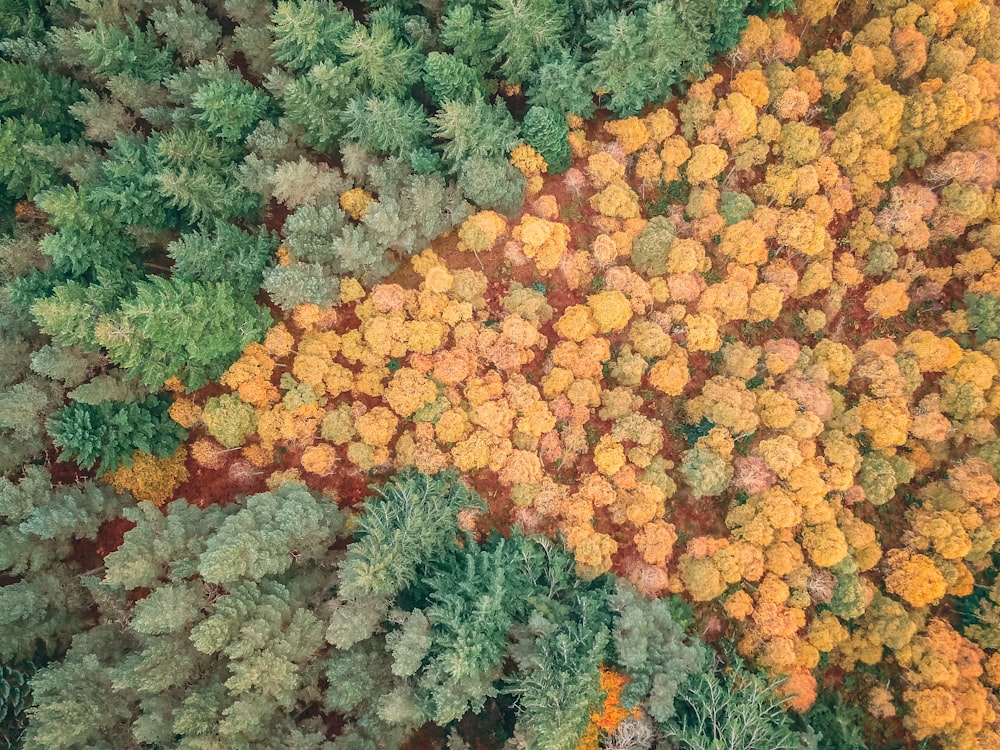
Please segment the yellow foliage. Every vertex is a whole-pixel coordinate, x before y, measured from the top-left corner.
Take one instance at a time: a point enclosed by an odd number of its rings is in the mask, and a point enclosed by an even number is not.
[[[686,176],[692,184],[707,183],[715,179],[724,169],[728,161],[728,155],[724,150],[714,144],[700,144],[695,146],[686,166]]]
[[[611,120],[605,123],[604,130],[615,137],[617,141],[624,149],[626,154],[631,154],[641,149],[651,137],[644,121],[636,117],[630,117],[625,119]]]
[[[587,297],[587,303],[594,321],[600,333],[607,333],[625,328],[632,317],[632,308],[629,301],[621,291],[606,291]]]
[[[178,397],[171,405],[169,409],[169,414],[172,420],[176,422],[183,427],[190,429],[196,425],[201,419],[201,408],[193,400],[182,397]]]
[[[493,211],[478,211],[463,222],[458,231],[459,242],[457,249],[474,252],[483,252],[492,248],[494,244],[507,230],[507,220],[501,215]]]
[[[118,492],[130,492],[137,501],[148,501],[158,507],[173,499],[177,488],[188,479],[188,472],[186,467],[187,451],[184,445],[180,445],[171,456],[162,458],[141,452],[134,452],[130,466],[123,466],[108,474],[104,480]]]
[[[656,389],[670,396],[679,396],[682,392],[690,377],[686,351],[679,347],[673,347],[668,353],[666,357],[655,363],[650,369],[648,375],[650,385]]]
[[[920,607],[935,603],[946,594],[947,584],[941,572],[928,556],[905,549],[895,549],[888,552],[885,560],[891,572],[885,578],[886,590],[899,596],[911,606]]]
[[[590,205],[595,211],[604,216],[626,219],[639,217],[640,213],[638,196],[626,182],[619,180],[610,184],[603,190],[590,198]]]
[[[626,459],[623,446],[608,435],[603,435],[594,448],[594,464],[598,471],[606,476],[610,476],[614,474],[625,465]]]
[[[889,318],[894,317],[906,311],[910,303],[910,299],[907,293],[908,285],[900,281],[893,279],[871,289],[866,296],[864,308],[875,316],[882,318]]]
[[[547,171],[547,165],[543,157],[533,147],[528,144],[520,144],[512,150],[510,157],[510,163],[517,169],[527,178],[543,173]]]
[[[569,228],[564,224],[525,214],[512,234],[513,238],[523,243],[523,251],[526,256],[534,260],[539,271],[544,275],[558,267],[567,251],[570,237]]]
[[[590,307],[586,305],[573,305],[566,308],[562,315],[554,326],[556,333],[563,338],[579,342],[597,333],[599,329],[598,325],[594,318]]]
[[[340,194],[339,199],[340,206],[348,215],[352,219],[357,221],[363,218],[367,213],[374,200],[373,196],[366,191],[360,188],[354,188]]]
[[[718,351],[722,344],[718,329],[718,322],[712,315],[688,315],[685,321],[687,331],[687,346],[689,350],[711,352]]]
[[[385,391],[384,398],[398,415],[405,418],[411,416],[420,408],[434,401],[437,396],[437,386],[423,374],[411,367],[403,367],[396,372]]]
[[[387,408],[382,406],[376,406],[367,412],[357,417],[355,421],[355,426],[358,435],[365,444],[375,447],[386,446],[392,441],[398,427],[399,421],[395,414]]]
[[[348,277],[341,280],[339,290],[339,295],[341,303],[346,304],[359,301],[365,298],[365,293],[364,289],[359,281],[352,277]]]

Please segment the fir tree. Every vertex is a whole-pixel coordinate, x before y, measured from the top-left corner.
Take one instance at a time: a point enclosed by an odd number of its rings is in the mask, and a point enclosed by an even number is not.
[[[194,232],[184,234],[168,246],[167,252],[174,261],[173,273],[177,278],[207,282],[217,282],[228,280],[237,291],[252,292],[260,286],[264,267],[277,249],[279,243],[276,237],[264,231],[248,233],[231,224],[218,222],[212,230],[206,227]]]
[[[507,81],[518,83],[525,80],[530,71],[538,67],[560,43],[566,33],[568,20],[564,5],[553,0],[498,0],[489,13],[487,26],[495,39],[493,58],[499,63],[498,71]]]
[[[477,92],[469,102],[450,101],[443,103],[441,110],[429,120],[434,127],[433,136],[442,142],[441,149],[445,162],[454,168],[463,161],[470,158],[503,158],[517,145],[519,138],[519,128],[502,102],[497,102],[491,105]]]
[[[310,303],[322,306],[330,306],[337,302],[339,290],[339,279],[329,276],[323,266],[317,263],[298,262],[290,265],[278,265],[264,271],[262,286],[276,305],[286,312],[301,304]]]
[[[112,361],[128,370],[132,376],[151,386],[158,386],[171,377],[180,377],[188,388],[196,388],[220,376],[248,343],[258,340],[271,323],[270,313],[247,298],[238,296],[228,282],[207,283],[156,277],[137,284],[135,296],[124,301],[118,310],[102,318],[97,326],[95,336],[107,350]]]
[[[59,410],[48,420],[47,429],[55,445],[61,449],[60,460],[75,460],[80,466],[91,468],[97,465],[99,475],[123,465],[130,466],[133,453],[138,451],[163,457],[172,455],[180,440],[186,437],[186,431],[168,416],[169,400],[161,397],[149,396],[140,402],[104,402],[95,406],[78,402]]]
[[[424,60],[423,82],[433,101],[438,104],[449,101],[457,101],[462,102],[471,100],[477,91],[482,97],[486,92],[478,72],[453,54],[431,51]]]
[[[272,49],[275,61],[296,72],[304,72],[316,65],[324,63],[339,63],[345,59],[340,50],[340,44],[354,28],[353,16],[332,2],[315,0],[280,0],[272,16],[272,27],[274,38]]]
[[[569,131],[565,116],[553,110],[533,105],[526,114],[522,126],[523,136],[545,159],[549,174],[560,174],[569,168],[572,155],[568,140]]]
[[[520,210],[524,197],[525,177],[506,160],[474,157],[466,160],[459,166],[457,183],[463,194],[472,202],[482,208],[491,208],[509,215],[514,215]]]
[[[535,69],[530,72],[527,78],[527,99],[533,107],[544,107],[561,114],[572,113],[584,118],[592,117],[594,111],[593,94],[595,87],[590,78],[587,68],[583,63],[578,52],[562,48],[557,52],[550,56]]]

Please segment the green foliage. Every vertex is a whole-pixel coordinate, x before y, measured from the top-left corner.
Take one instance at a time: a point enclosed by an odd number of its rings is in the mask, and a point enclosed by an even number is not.
[[[502,102],[497,102],[491,105],[477,92],[469,102],[448,101],[443,103],[440,111],[428,120],[434,127],[433,136],[442,142],[441,149],[445,162],[454,168],[468,158],[505,158],[519,141],[519,128]]]
[[[371,14],[367,24],[356,23],[353,30],[339,43],[340,51],[347,58],[344,64],[354,77],[359,80],[363,91],[382,97],[402,98],[406,96],[413,84],[421,78],[423,61],[418,50],[403,41],[391,24],[383,22],[385,17],[379,14]]]
[[[575,748],[586,730],[592,708],[601,701],[599,669],[608,656],[610,639],[608,599],[608,587],[604,581],[595,581],[592,587],[584,587],[571,573],[567,556],[548,549],[549,581],[557,585],[559,606],[537,607],[529,616],[526,624],[514,632],[519,641],[511,652],[519,670],[508,679],[507,691],[515,696],[520,710],[518,725],[533,746],[556,750]]]
[[[171,377],[178,376],[190,390],[219,377],[248,343],[259,340],[272,321],[269,312],[245,297],[238,297],[231,285],[226,282],[203,283],[178,279],[170,280],[155,276],[149,281],[137,283],[135,296],[123,302],[118,310],[102,318],[98,325],[96,337],[107,350],[112,361],[128,369],[132,376],[151,386],[158,386]]]
[[[495,61],[499,63],[498,72],[506,80],[516,83],[523,81],[532,70],[553,51],[559,40],[566,33],[569,20],[565,6],[555,0],[497,0],[488,13],[487,27],[494,37],[493,55]]]
[[[214,55],[223,28],[216,20],[208,17],[206,8],[187,0],[179,0],[176,6],[161,7],[154,10],[150,15],[158,34],[162,35],[179,54],[183,62],[191,64]]]
[[[31,702],[30,679],[37,669],[29,660],[15,664],[0,664],[0,741],[4,742],[6,747],[16,747],[15,739],[20,736],[26,718],[24,714]]]
[[[750,197],[742,193],[736,193],[727,191],[722,193],[719,208],[719,214],[725,219],[727,226],[735,224],[749,217],[755,207],[755,205]]]
[[[984,342],[988,339],[995,339],[1000,338],[1000,296],[993,294],[979,294],[967,293],[964,298],[967,308],[967,314],[970,329],[976,332],[977,339]]]
[[[715,750],[719,748],[731,748],[735,750],[801,750],[809,746],[807,737],[794,732],[789,715],[771,693],[773,686],[740,665],[737,660],[725,676],[713,671],[696,673],[677,697],[677,716],[666,728],[666,734],[676,746],[685,750]]]
[[[228,280],[235,290],[251,293],[260,286],[264,268],[277,249],[279,242],[276,236],[264,231],[248,233],[231,224],[219,223],[213,229],[203,228],[198,231],[184,234],[168,246],[167,252],[174,261],[173,273],[177,278],[205,282],[219,282]]]
[[[335,504],[294,483],[223,508],[198,509],[181,500],[171,504],[166,517],[148,504],[127,514],[137,524],[117,551],[107,556],[105,579],[96,591],[104,617],[111,623],[76,638],[64,661],[41,674],[28,734],[29,746],[42,748],[171,745],[182,739],[193,747],[221,741],[232,747],[312,747],[301,742],[320,727],[296,724],[296,717],[309,703],[319,677],[318,658],[323,642],[320,620],[313,611],[327,592],[326,576],[312,572],[343,528],[343,517]],[[114,705],[111,722],[102,711],[90,711],[95,696]],[[140,585],[151,590],[130,606],[128,592]],[[74,727],[64,726],[68,716],[74,716]]]
[[[367,149],[390,154],[405,155],[429,142],[430,130],[423,108],[412,98],[401,99],[391,96],[365,96],[352,98],[343,111],[342,117],[345,127],[345,137],[357,142]]]
[[[692,676],[703,672],[709,661],[709,651],[704,645],[687,636],[685,631],[691,624],[690,613],[684,611],[678,599],[646,600],[631,587],[620,586],[610,605],[617,614],[613,634],[617,664],[632,678],[622,692],[622,705],[629,708],[641,704],[654,720],[663,725],[675,717],[675,701],[681,688]]]
[[[174,70],[170,48],[162,49],[158,47],[156,35],[151,29],[142,31],[132,19],[126,22],[127,31],[98,20],[94,28],[89,30],[77,25],[73,31],[73,38],[81,53],[85,64],[97,75],[105,79],[124,74],[131,75],[149,82],[161,82]]]
[[[275,61],[294,71],[303,72],[315,65],[330,61],[336,63],[343,60],[340,50],[340,43],[353,30],[354,22],[351,14],[333,2],[313,0],[280,0],[272,16],[272,28],[274,39],[272,50]]]
[[[336,303],[339,291],[339,279],[329,276],[324,267],[317,263],[305,263],[300,262],[285,266],[279,265],[266,270],[263,277],[263,287],[276,305],[286,312],[301,304],[311,303],[323,306],[328,306]]]
[[[858,477],[858,483],[865,491],[866,499],[874,505],[879,506],[885,504],[895,495],[897,487],[910,481],[913,476],[913,469],[910,463],[898,456],[888,456],[879,452],[872,452],[863,457]]]
[[[68,186],[44,192],[37,199],[38,206],[49,215],[49,222],[60,230],[44,237],[40,246],[43,253],[51,257],[54,271],[67,276],[91,278],[99,274],[129,273],[133,271],[137,249],[135,243],[122,232],[122,225],[109,210],[98,207],[85,190],[78,190]]]
[[[810,709],[801,717],[817,738],[816,750],[868,750],[868,746],[864,741],[861,730],[868,717],[859,706],[845,703],[841,696],[833,697],[828,694],[820,696]]]
[[[585,118],[591,117],[594,111],[593,94],[594,86],[591,82],[590,77],[578,54],[563,48],[543,61],[536,69],[531,71],[527,78],[527,99],[533,107],[544,107],[562,114],[569,112]]]
[[[133,454],[138,451],[163,457],[172,455],[180,441],[186,437],[187,432],[168,416],[169,399],[157,396],[147,396],[142,402],[105,402],[95,405],[76,402],[57,411],[47,422],[47,429],[55,445],[61,449],[60,460],[75,460],[81,467],[92,468],[97,465],[98,476],[123,465],[130,466]]]
[[[432,51],[427,56],[424,62],[423,82],[434,102],[438,104],[450,101],[471,101],[477,93],[481,96],[485,95],[485,89],[477,71],[454,55]]]
[[[28,466],[18,482],[0,477],[0,567],[4,582],[0,587],[0,661],[7,664],[32,657],[42,642],[52,654],[65,649],[72,635],[84,628],[91,600],[79,579],[79,563],[71,559],[75,546],[74,540],[95,539],[102,523],[118,516],[132,498],[116,495],[110,488],[88,483],[75,487],[54,486],[47,470],[39,466]]]
[[[646,102],[662,100],[669,95],[671,87],[681,82],[691,72],[699,73],[708,59],[709,30],[703,23],[692,27],[670,2],[652,2],[634,12],[621,11],[604,13],[587,22],[588,45],[592,52],[589,68],[596,89],[609,92],[608,106],[619,116],[637,115]]]
[[[161,194],[158,173],[164,166],[164,161],[156,150],[156,140],[144,143],[119,133],[105,160],[101,164],[101,180],[86,193],[84,199],[114,216],[121,223],[147,225],[157,230],[178,226],[179,213],[165,205]],[[71,228],[63,227],[64,232]]]
[[[727,460],[714,451],[700,447],[695,447],[685,452],[680,467],[680,471],[685,480],[692,489],[695,497],[712,496],[719,495],[728,487],[733,476],[733,467]]]
[[[347,555],[339,567],[341,595],[348,597],[375,596],[393,596],[417,581],[418,564],[453,545],[458,531],[455,519],[459,510],[466,508],[484,508],[482,500],[471,492],[454,473],[440,473],[432,478],[415,471],[404,471],[396,475],[379,490],[376,496],[365,501],[363,515],[359,518],[355,531],[355,541],[349,546]]]
[[[258,125],[259,121],[267,115],[270,108],[270,98],[245,80],[240,79],[231,81],[214,81],[199,88],[192,100],[193,106],[199,111],[195,118],[207,131],[228,142],[240,142]]]
[[[485,74],[492,67],[492,59],[495,48],[495,37],[492,31],[487,28],[486,20],[472,4],[458,3],[448,7],[441,24],[440,39],[457,57],[481,74]]]
[[[564,115],[545,107],[533,106],[526,113],[522,126],[523,136],[545,159],[549,174],[561,174],[569,168],[572,155],[568,140],[569,129]]]
[[[519,211],[523,203],[525,179],[521,173],[505,160],[474,157],[466,160],[460,165],[458,173],[458,186],[467,198],[481,208],[493,209],[512,216]]]
[[[226,448],[235,448],[242,445],[247,435],[256,429],[257,419],[256,411],[236,394],[225,394],[210,398],[205,404],[202,413],[202,420],[209,434],[216,439]]]
[[[659,275],[665,271],[669,248],[674,238],[674,228],[670,221],[662,216],[654,216],[643,228],[633,242],[632,260],[638,271],[649,276]]]

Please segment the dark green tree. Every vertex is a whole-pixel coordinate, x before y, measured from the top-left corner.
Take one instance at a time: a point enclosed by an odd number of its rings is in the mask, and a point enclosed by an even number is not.
[[[261,284],[263,270],[279,245],[277,237],[264,231],[248,233],[229,223],[219,223],[211,229],[206,227],[194,232],[186,233],[168,246],[168,253],[174,261],[173,272],[177,278],[205,282],[218,282],[226,280],[238,291],[252,294]]]
[[[130,466],[133,454],[138,451],[164,457],[172,455],[180,442],[188,433],[168,416],[170,400],[159,396],[148,396],[140,402],[115,402],[107,401],[94,405],[76,402],[57,411],[47,422],[47,428],[54,444],[61,449],[60,460],[73,460],[86,469],[97,466],[97,474],[101,475],[122,465]]]
[[[546,107],[532,106],[525,115],[522,125],[522,135],[545,159],[549,173],[561,174],[570,167],[572,154],[568,140],[569,130],[565,115]]]

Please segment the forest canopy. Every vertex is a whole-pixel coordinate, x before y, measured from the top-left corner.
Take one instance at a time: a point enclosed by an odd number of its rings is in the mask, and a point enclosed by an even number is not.
[[[0,743],[17,748],[525,748],[964,749],[1000,747],[1000,434],[1000,10],[992,0],[623,1],[497,0],[348,4],[310,0],[125,0],[117,3],[0,0],[0,554]]]

